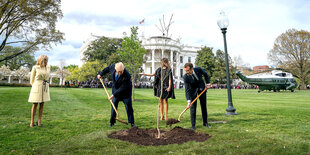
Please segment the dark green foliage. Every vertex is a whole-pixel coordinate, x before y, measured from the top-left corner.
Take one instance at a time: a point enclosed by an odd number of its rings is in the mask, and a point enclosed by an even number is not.
[[[198,66],[207,71],[208,75],[211,76],[210,82],[212,83],[225,84],[226,82],[226,71],[225,54],[224,52],[218,49],[216,52],[216,55],[214,55],[212,47],[208,47],[204,46],[200,51],[196,51],[198,52],[197,58],[196,56],[195,66]],[[234,69],[231,64],[232,64],[232,61],[229,55],[228,56],[229,62],[230,68],[229,66],[230,71],[230,75],[235,77],[234,73]]]
[[[16,70],[20,68],[21,67],[26,67],[30,69],[31,71],[32,66],[36,64],[36,61],[34,56],[34,52],[29,52],[31,51],[24,53],[15,57],[11,59],[0,62],[0,66],[5,65],[9,67],[11,71],[12,70]],[[17,53],[23,50],[19,47],[8,46],[6,46],[0,54],[0,59],[2,59],[6,57],[15,54],[13,53]]]
[[[102,36],[104,37],[101,37],[92,42],[92,43],[85,52],[84,54],[85,56],[83,59],[86,61],[92,61],[99,60],[105,63],[112,62],[108,61],[110,60],[110,56],[114,55],[113,58],[114,58],[118,48],[120,48],[122,40],[123,39],[113,38],[109,38]]]
[[[215,66],[215,57],[213,51],[212,52],[213,48],[212,47],[208,47],[204,46],[200,51],[197,51],[198,54],[196,58],[195,65],[200,67],[206,71],[207,71],[208,75],[210,75],[212,77],[214,72]]]
[[[216,51],[216,56],[215,60],[216,64],[214,71],[215,69],[215,71],[212,78],[214,82],[214,83],[225,84],[226,82],[226,68],[225,57],[225,53],[223,51],[219,50]]]
[[[60,43],[63,39],[64,34],[56,29],[56,23],[63,15],[60,7],[61,1],[59,0],[0,0],[0,34],[1,38],[0,45],[0,53],[2,53],[5,46],[10,45],[22,45],[22,50],[19,51],[0,59],[0,62],[11,59],[17,56],[30,51],[34,51],[41,47],[47,49],[51,46],[52,43]]]
[[[131,27],[131,35],[128,37],[124,37],[124,41],[122,43],[122,48],[118,50],[119,55],[126,68],[132,75],[133,80],[134,80],[139,76],[135,76],[140,72],[140,69],[144,61],[143,56],[146,52],[147,51],[143,48],[142,43],[139,39],[138,36],[138,27]]]

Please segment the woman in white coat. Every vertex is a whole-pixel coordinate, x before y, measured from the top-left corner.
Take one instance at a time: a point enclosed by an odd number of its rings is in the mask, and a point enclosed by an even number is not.
[[[50,67],[51,66],[47,65],[48,61],[48,57],[46,55],[42,55],[38,57],[37,62],[35,66],[33,66],[30,79],[30,82],[32,86],[28,101],[29,102],[33,103],[32,107],[31,116],[31,120],[30,127],[34,127],[34,118],[35,116],[38,103],[40,103],[38,120],[36,124],[41,127],[41,118],[42,118],[44,102],[49,101],[50,101],[49,87],[49,83],[48,83],[50,71]]]

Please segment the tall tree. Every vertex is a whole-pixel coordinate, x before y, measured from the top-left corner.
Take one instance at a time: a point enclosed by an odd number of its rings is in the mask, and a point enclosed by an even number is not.
[[[97,61],[87,62],[80,67],[79,72],[75,71],[73,75],[74,77],[78,77],[79,82],[80,81],[84,81],[93,79],[99,74],[101,70],[107,66],[107,65],[103,63],[99,63],[101,62],[99,60],[95,60]]]
[[[226,68],[225,57],[225,53],[222,51],[218,49],[216,52],[215,63],[214,72],[212,77],[211,78],[212,82],[221,84],[225,84],[226,82]]]
[[[134,87],[135,82],[139,76],[138,75],[138,74],[141,70],[142,62],[143,64],[144,59],[143,57],[146,52],[142,45],[142,41],[139,40],[138,35],[138,27],[131,27],[131,33],[130,37],[124,37],[122,44],[121,49],[118,49],[119,56],[126,67],[127,70],[131,73],[132,79],[133,89]],[[133,100],[134,98],[134,88],[133,90]]]
[[[70,75],[66,77],[66,80],[77,81],[78,81],[78,78],[79,74],[76,74],[79,72],[79,68],[78,65],[76,65],[70,64],[72,65],[65,66],[64,69],[67,69],[69,71]]]
[[[272,48],[268,54],[268,59],[278,67],[282,68],[287,71],[290,72],[301,81],[301,87],[302,89],[306,89],[306,84],[307,80],[310,76],[310,32],[303,30],[290,29],[283,33],[277,37],[274,43],[273,50]]]
[[[205,70],[212,79],[213,75],[215,67],[215,57],[213,51],[212,52],[213,48],[211,47],[207,47],[205,46],[200,49],[202,50],[197,51],[198,54],[195,61],[195,66],[198,66]]]
[[[24,53],[13,58],[2,62],[0,62],[0,66],[4,64],[7,66],[9,66],[11,70],[17,70],[21,67],[26,67],[30,69],[31,69],[34,64],[35,66],[36,60],[35,62],[34,52],[26,52],[28,53]],[[4,58],[7,56],[11,55],[20,51],[22,51],[22,48],[18,47],[8,46],[6,46],[0,54],[0,59]]]
[[[108,38],[103,36],[93,42],[84,53],[84,58],[82,58],[86,61],[92,61],[99,60],[105,62],[103,63],[107,63],[107,61],[109,61],[111,55],[115,54],[116,53],[118,48],[120,48],[122,40],[123,39],[113,38]]]
[[[69,69],[69,70],[71,74],[72,75],[67,76],[66,79],[69,80],[74,81],[78,81],[82,78],[80,78],[81,74],[79,67],[75,67],[77,68],[73,68]]]
[[[0,59],[0,62],[11,59],[21,54],[26,53],[29,51],[35,51],[40,45],[44,48],[50,48],[52,43],[60,43],[63,38],[64,34],[56,29],[56,24],[57,20],[63,16],[62,12],[60,8],[61,0],[0,0],[0,35],[1,39],[0,44],[0,53],[2,53],[5,46],[15,44],[19,45],[23,45],[22,50],[10,55],[4,57]]]

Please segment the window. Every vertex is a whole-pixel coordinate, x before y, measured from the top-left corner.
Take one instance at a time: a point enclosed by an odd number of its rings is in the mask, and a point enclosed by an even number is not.
[[[152,74],[152,67],[150,67],[150,74]]]
[[[180,69],[180,77],[183,78],[183,69]]]
[[[180,56],[180,63],[183,63],[183,56]]]
[[[188,57],[188,62],[191,62],[191,57]]]

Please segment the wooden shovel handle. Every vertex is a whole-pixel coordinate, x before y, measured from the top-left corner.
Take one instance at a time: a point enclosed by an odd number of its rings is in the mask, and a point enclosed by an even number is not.
[[[204,92],[208,89],[206,86],[205,88],[193,101],[189,104],[192,105]],[[184,111],[179,115],[178,120],[179,122],[181,117],[184,113],[184,112],[188,110],[190,108],[186,107]]]
[[[116,119],[118,119],[118,113],[112,101],[112,100],[109,99],[110,97],[110,96],[101,78],[99,79],[104,88],[106,93],[111,104],[113,108],[116,113]]]

